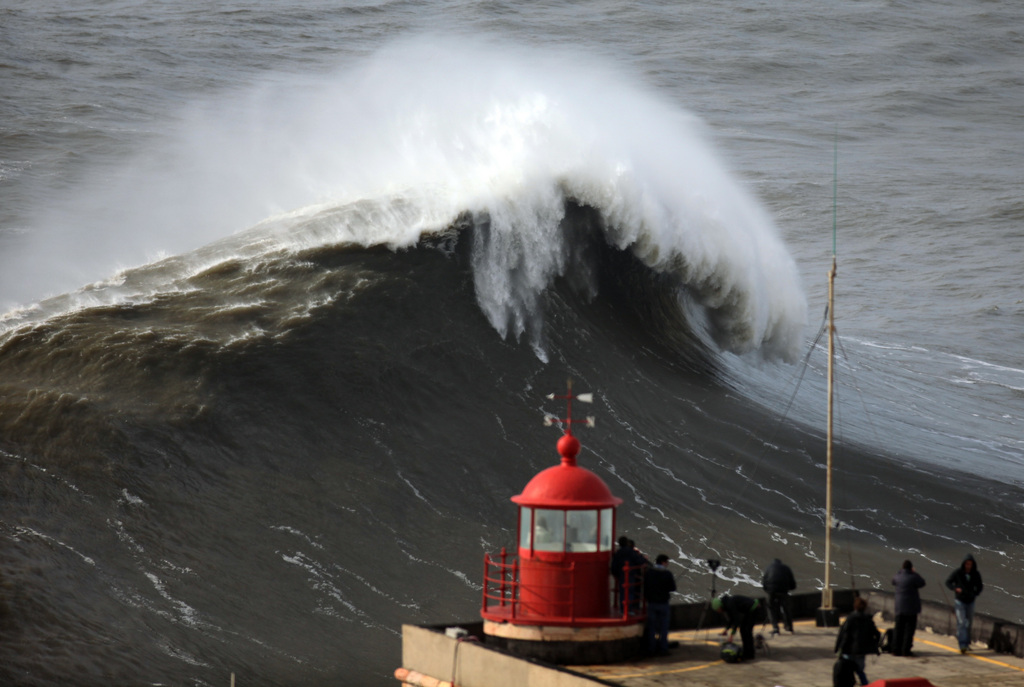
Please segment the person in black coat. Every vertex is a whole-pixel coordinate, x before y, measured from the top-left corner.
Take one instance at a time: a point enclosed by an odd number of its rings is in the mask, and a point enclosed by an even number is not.
[[[646,631],[649,654],[664,655],[668,653],[668,640],[671,616],[669,600],[671,593],[676,591],[675,577],[667,567],[669,557],[664,554],[658,554],[655,565],[644,569],[644,595],[647,602],[648,616]]]
[[[738,628],[740,633],[742,646],[742,659],[746,661],[755,659],[755,648],[753,636],[753,628],[760,614],[761,604],[760,600],[744,596],[736,596],[725,595],[712,600],[712,609],[725,615],[727,619],[726,627],[722,634],[729,634],[731,640]]]
[[[957,621],[957,636],[961,653],[965,653],[968,649],[970,644],[971,627],[974,613],[975,599],[982,591],[983,587],[982,578],[972,555],[968,554],[962,562],[960,567],[952,571],[946,581],[946,586],[955,592],[955,610]]]
[[[913,656],[912,648],[918,615],[921,611],[921,603],[919,589],[925,586],[926,582],[913,568],[912,562],[907,559],[892,580],[895,590],[895,618],[892,643],[892,653],[896,656]]]
[[[871,616],[866,613],[867,603],[863,597],[855,597],[853,604],[853,609],[842,625],[836,638],[835,651],[841,659],[850,661],[854,664],[856,673],[862,685],[869,684],[864,670],[865,664],[865,656],[869,653],[878,655],[880,634]]]
[[[793,629],[791,602],[789,593],[796,588],[796,582],[791,569],[777,558],[765,569],[762,578],[762,587],[768,595],[768,603],[769,619],[773,626],[772,635],[779,634],[780,618],[785,629],[792,633]]]
[[[641,586],[641,569],[650,562],[635,548],[634,542],[623,536],[618,539],[619,548],[613,553],[610,566],[612,574],[616,582],[616,605],[619,610],[623,610],[624,600],[628,598],[629,611],[631,614],[639,612],[640,608]]]

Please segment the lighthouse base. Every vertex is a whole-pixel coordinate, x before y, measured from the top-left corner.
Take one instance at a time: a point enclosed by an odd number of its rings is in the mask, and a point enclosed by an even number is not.
[[[643,648],[644,623],[597,627],[578,627],[510,624],[485,620],[483,626],[487,644],[521,657],[536,659],[557,664],[598,664],[627,660],[640,654]]]

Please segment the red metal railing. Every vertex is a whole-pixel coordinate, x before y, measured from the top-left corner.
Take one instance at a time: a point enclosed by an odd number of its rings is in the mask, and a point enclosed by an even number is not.
[[[503,547],[498,560],[485,553],[482,598],[482,612],[513,619],[531,616],[529,602],[524,602],[523,596],[536,599],[545,599],[544,604],[549,610],[552,606],[557,610],[549,614],[562,619],[575,620],[575,588],[571,582],[575,563],[550,564],[566,574],[559,577],[570,581],[565,584],[546,584],[534,583],[525,587],[521,581],[518,558],[507,553]],[[624,584],[620,584],[609,576],[610,582],[607,592],[612,600],[612,607],[616,609],[610,617],[627,621],[646,615],[646,603],[643,598],[642,581],[642,566],[626,566],[623,571]]]
[[[497,602],[497,606],[502,608],[509,607],[510,617],[515,618],[517,609],[518,587],[518,559],[513,557],[511,565],[507,561],[507,552],[503,546],[500,553],[500,561],[496,561],[486,554],[484,560],[484,577],[482,611],[488,612],[488,601]],[[491,571],[492,567],[497,571],[494,575]]]
[[[624,621],[629,618],[646,614],[646,601],[643,595],[643,565],[637,566],[630,566],[627,562],[623,568],[623,581],[620,588],[617,582],[614,590],[615,602],[613,607],[618,608],[621,612],[621,617]]]

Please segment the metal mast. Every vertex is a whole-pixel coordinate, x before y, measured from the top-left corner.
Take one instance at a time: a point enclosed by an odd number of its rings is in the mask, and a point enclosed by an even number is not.
[[[832,266],[829,275],[828,304],[829,321],[828,328],[827,409],[827,442],[826,455],[827,469],[826,492],[826,519],[824,588],[822,594],[822,608],[827,611],[832,609],[833,596],[830,578],[831,566],[832,502],[833,428],[833,395],[834,373],[834,282],[836,274],[836,258],[833,254]]]

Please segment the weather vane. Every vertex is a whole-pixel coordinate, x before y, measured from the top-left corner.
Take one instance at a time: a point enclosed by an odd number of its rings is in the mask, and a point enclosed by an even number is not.
[[[583,403],[593,403],[593,393],[584,393],[573,396],[572,391],[572,381],[570,378],[567,382],[567,393],[564,395],[548,394],[547,399],[562,399],[566,400],[567,410],[566,418],[559,418],[551,414],[545,413],[544,422],[544,426],[550,426],[557,422],[561,423],[565,423],[565,435],[571,435],[571,425],[574,423],[583,423],[588,427],[595,428],[595,418],[592,416],[588,416],[584,419],[572,419],[572,401],[575,399]]]

